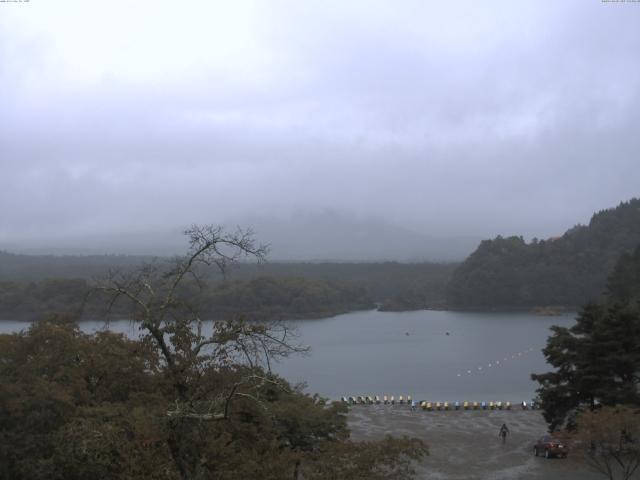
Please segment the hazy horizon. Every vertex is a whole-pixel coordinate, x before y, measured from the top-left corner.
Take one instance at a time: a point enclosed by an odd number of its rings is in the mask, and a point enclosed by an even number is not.
[[[594,211],[612,207],[639,194],[640,100],[640,4],[629,2],[456,2],[452,4],[421,2],[275,2],[239,1],[230,3],[141,1],[132,3],[116,0],[101,3],[73,1],[0,3],[0,167],[0,248],[63,248],[84,238],[132,236],[179,230],[193,223],[286,225],[292,217],[333,212],[358,224],[385,225],[406,232],[406,256],[419,255],[412,246],[421,238],[492,238],[499,234],[543,238],[558,235],[577,223],[587,223]]]
[[[491,237],[469,236],[444,236],[421,233],[375,217],[360,217],[335,210],[326,209],[314,211],[298,211],[288,216],[274,217],[248,217],[218,224],[229,232],[239,229],[251,230],[257,242],[268,245],[269,249],[268,260],[276,262],[376,262],[382,261],[414,262],[455,262],[463,260],[476,249],[481,241],[498,236],[523,236],[527,243],[534,238],[543,239],[560,236],[576,225],[589,225],[588,220],[567,225],[565,229],[552,236],[525,236],[518,232],[498,232]],[[106,255],[171,256],[183,254],[189,245],[184,233],[188,225],[178,227],[153,230],[145,229],[114,233],[94,233],[82,235],[71,235],[61,232],[56,235],[24,239],[0,244],[0,250],[18,254],[37,255]],[[616,206],[611,206],[597,211],[610,209]]]

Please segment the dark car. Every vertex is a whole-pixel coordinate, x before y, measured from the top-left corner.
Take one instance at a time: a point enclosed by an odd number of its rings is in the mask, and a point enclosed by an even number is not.
[[[545,435],[539,439],[533,448],[534,454],[536,456],[542,455],[546,458],[550,458],[555,456],[559,457],[566,458],[569,452],[568,445],[560,439],[554,437],[550,435]]]

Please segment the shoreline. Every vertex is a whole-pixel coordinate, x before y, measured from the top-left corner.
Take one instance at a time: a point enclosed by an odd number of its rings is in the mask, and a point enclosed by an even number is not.
[[[270,314],[260,314],[253,312],[235,315],[246,316],[248,321],[300,321],[326,319],[358,312],[400,313],[425,311],[444,312],[516,314],[529,314],[542,317],[565,317],[575,315],[579,308],[563,307],[552,307],[512,308],[472,308],[458,309],[439,307],[396,310],[382,308],[378,306],[373,308],[342,309],[322,312],[309,312],[301,315],[289,314],[274,315]],[[50,312],[34,317],[25,318],[25,315],[17,315],[11,318],[5,317],[0,317],[0,323],[8,322],[27,323],[38,321],[50,314]],[[99,321],[95,318],[81,318],[77,323]],[[218,319],[208,318],[204,321],[222,321],[225,317]],[[127,318],[119,318],[104,321],[113,321],[128,320]],[[66,315],[63,311],[60,315]]]
[[[442,311],[457,312],[480,313],[520,313],[533,314],[539,316],[566,316],[576,314],[580,307],[540,306],[517,308],[507,307],[497,307],[485,308],[481,307],[463,308],[448,308],[443,306],[429,307],[424,307],[412,309],[386,309],[381,306],[377,310],[381,312],[399,313],[417,311]]]

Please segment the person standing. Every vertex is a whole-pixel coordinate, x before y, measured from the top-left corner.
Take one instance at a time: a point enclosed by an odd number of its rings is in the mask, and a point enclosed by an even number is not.
[[[507,426],[506,427],[506,423],[503,423],[499,431],[499,437],[501,437],[503,444],[506,443],[506,437],[510,432]]]

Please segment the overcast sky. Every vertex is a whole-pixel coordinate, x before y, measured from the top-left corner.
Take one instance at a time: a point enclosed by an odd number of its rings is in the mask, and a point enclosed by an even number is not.
[[[257,216],[285,216],[297,211],[335,209],[364,218],[375,217],[433,235],[556,235],[578,222],[587,222],[592,212],[640,194],[640,3],[614,3],[597,0],[555,1],[243,1],[66,1],[32,0],[27,3],[0,3],[0,242],[28,237],[150,230]]]

